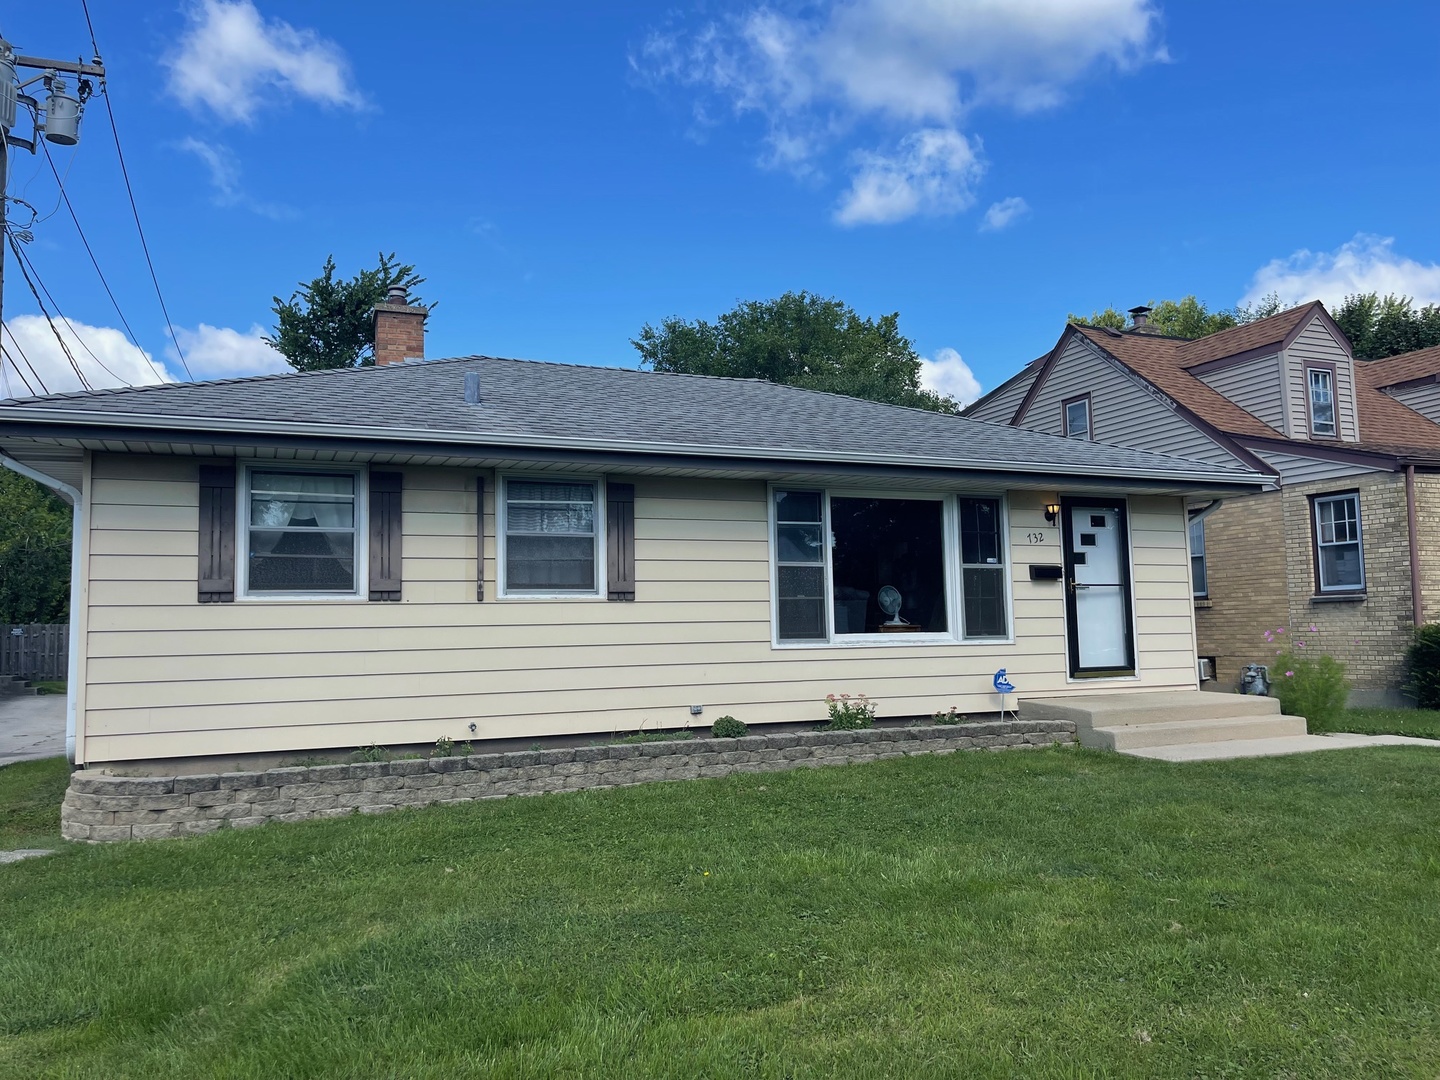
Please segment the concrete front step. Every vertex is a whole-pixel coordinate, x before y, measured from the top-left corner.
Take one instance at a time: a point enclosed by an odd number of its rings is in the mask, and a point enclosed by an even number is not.
[[[1099,727],[1079,731],[1080,741],[1085,745],[1124,751],[1153,747],[1233,741],[1237,740],[1282,738],[1307,735],[1307,727],[1303,718],[1283,716],[1241,718],[1191,719],[1178,721]]]
[[[1281,712],[1279,701],[1273,698],[1234,694],[1209,693],[1196,691],[1133,692],[1096,694],[1074,694],[1061,697],[1023,698],[1018,705],[1018,712],[1027,720],[1067,720],[1096,727],[1245,717],[1249,718],[1279,716]]]

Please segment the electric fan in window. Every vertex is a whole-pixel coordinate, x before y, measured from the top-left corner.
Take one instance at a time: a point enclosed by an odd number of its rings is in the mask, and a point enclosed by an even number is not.
[[[908,621],[899,615],[903,602],[901,593],[894,587],[887,585],[880,589],[877,596],[877,602],[883,612],[891,617],[884,625],[890,626],[909,625]]]

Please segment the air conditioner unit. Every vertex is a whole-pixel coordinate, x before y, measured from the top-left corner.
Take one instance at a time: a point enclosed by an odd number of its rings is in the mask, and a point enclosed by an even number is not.
[[[1199,682],[1213,681],[1215,677],[1215,666],[1214,659],[1209,657],[1197,657],[1197,671]]]

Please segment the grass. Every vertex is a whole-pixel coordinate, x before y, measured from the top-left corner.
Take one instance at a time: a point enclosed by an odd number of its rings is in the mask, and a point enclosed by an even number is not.
[[[621,736],[617,736],[609,740],[612,744],[634,744],[656,742],[683,741],[694,738],[694,732],[689,730],[670,730],[666,731],[643,731]]]
[[[1404,708],[1356,708],[1345,710],[1335,725],[1329,726],[1307,721],[1311,733],[1334,731],[1368,734],[1388,734],[1435,739],[1440,739],[1440,711]]]
[[[481,803],[128,846],[72,846],[52,857],[0,868],[0,1077],[760,1077],[1434,1077],[1440,1069],[1440,844],[1440,759],[1422,748],[1381,748],[1179,766],[1087,751],[969,754]],[[5,799],[18,772],[1,771]]]
[[[60,843],[60,804],[69,781],[70,768],[64,757],[17,763],[0,768],[0,851],[29,847],[57,847]]]
[[[31,682],[31,685],[36,688],[40,695],[64,695],[67,691],[67,687],[64,681],[43,680]]]

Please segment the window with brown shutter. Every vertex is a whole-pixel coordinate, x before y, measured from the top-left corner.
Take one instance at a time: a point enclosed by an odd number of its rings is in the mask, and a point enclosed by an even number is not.
[[[402,552],[402,509],[401,505],[403,474],[396,472],[372,472],[370,476],[369,521],[369,600],[374,601],[397,601],[401,600]]]
[[[606,549],[608,576],[607,598],[611,601],[635,601],[634,512],[635,489],[633,484],[609,483],[606,492]]]
[[[203,603],[233,602],[235,595],[236,519],[236,467],[233,462],[225,465],[202,465],[199,469],[199,533],[198,602]]]

